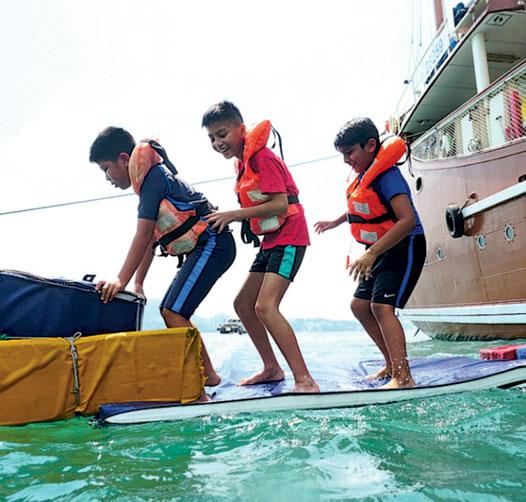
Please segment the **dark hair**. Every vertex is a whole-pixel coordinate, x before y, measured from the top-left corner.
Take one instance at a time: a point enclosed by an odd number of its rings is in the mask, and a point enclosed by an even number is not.
[[[351,120],[344,124],[337,134],[334,143],[335,148],[338,150],[343,147],[351,146],[358,143],[363,148],[370,138],[376,139],[377,151],[380,147],[379,133],[377,128],[369,117],[359,117]]]
[[[231,102],[226,100],[213,105],[204,113],[202,120],[202,127],[209,127],[213,124],[219,122],[232,122],[236,125],[243,124],[243,118],[238,108]]]
[[[98,163],[106,161],[115,161],[121,153],[131,154],[136,144],[134,139],[129,132],[122,128],[109,126],[101,132],[100,132],[91,146],[89,160],[91,162]]]

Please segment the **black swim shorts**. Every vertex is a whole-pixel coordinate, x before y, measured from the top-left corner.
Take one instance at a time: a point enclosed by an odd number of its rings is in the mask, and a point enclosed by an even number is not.
[[[414,236],[408,236],[395,246],[378,257],[372,268],[372,278],[360,280],[353,297],[377,303],[392,305],[397,308],[403,308],[407,302],[419,278],[424,264],[426,253],[426,237],[422,234]]]
[[[302,263],[306,250],[306,246],[298,246],[289,245],[285,246],[278,246],[268,249],[262,249],[258,252],[249,272],[269,273],[268,272],[277,274],[291,281],[292,282]]]

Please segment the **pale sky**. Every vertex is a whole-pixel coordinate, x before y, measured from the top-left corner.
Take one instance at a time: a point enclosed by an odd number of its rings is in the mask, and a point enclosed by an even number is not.
[[[380,129],[396,106],[408,74],[411,34],[411,0],[241,1],[209,2],[145,1],[1,0],[0,37],[3,68],[0,84],[0,212],[122,193],[110,185],[96,166],[88,162],[89,146],[99,131],[110,124],[125,127],[137,138],[158,136],[183,177],[192,183],[233,176],[233,165],[211,150],[205,131],[200,128],[201,115],[212,104],[225,98],[236,102],[248,125],[269,118],[282,135],[286,162],[291,165],[337,154],[332,145],[335,134],[347,119],[368,114]],[[115,200],[11,215],[0,216],[0,268],[22,270],[46,276],[79,279],[86,273],[96,273],[99,279],[112,279],[118,273],[135,230],[137,198],[133,196]],[[343,270],[351,239],[347,224],[320,237],[311,232],[312,243],[299,274],[283,301],[282,312],[291,317],[352,318],[348,307],[355,286]],[[345,210],[345,186],[348,170],[339,157],[326,161],[291,167],[311,229],[316,221],[340,216]],[[239,225],[234,224],[239,258],[196,312],[203,316],[233,312],[232,302],[256,253],[238,239]],[[176,272],[176,259],[155,259],[145,284],[147,297],[161,298]],[[195,185],[222,210],[236,207],[232,180]]]

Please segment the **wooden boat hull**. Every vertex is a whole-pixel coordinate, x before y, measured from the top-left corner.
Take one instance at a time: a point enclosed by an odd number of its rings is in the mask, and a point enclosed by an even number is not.
[[[518,193],[524,190],[526,171],[526,139],[502,147],[462,158],[423,162],[413,159],[413,176],[407,176],[412,185],[413,196],[425,229],[428,243],[426,264],[406,310],[400,312],[402,318],[410,320],[420,329],[431,336],[460,339],[526,338],[526,198],[523,194],[478,212],[465,221],[464,236],[455,239],[449,234],[444,212],[449,204],[463,206],[468,200],[467,209],[477,203],[484,204],[497,194],[513,186],[518,186]]]
[[[428,48],[419,57],[399,104],[393,129],[411,141],[413,176],[407,175],[425,230],[428,244],[427,259],[421,278],[406,309],[400,312],[401,317],[410,320],[429,335],[445,338],[508,338],[526,338],[526,37],[526,13],[524,2],[517,0],[475,0],[463,11],[453,18],[442,2],[434,2],[443,15],[436,18],[437,31]]]

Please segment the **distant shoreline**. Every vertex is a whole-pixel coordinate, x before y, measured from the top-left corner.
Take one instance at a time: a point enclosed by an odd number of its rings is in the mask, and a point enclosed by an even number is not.
[[[335,331],[339,332],[343,331],[362,330],[361,326],[358,321],[351,319],[337,320],[317,317],[315,318],[296,318],[289,320],[292,327],[295,331],[302,332],[326,332]],[[142,329],[161,329],[165,327],[159,312],[159,307],[161,300],[155,299],[149,299],[143,317]],[[196,315],[192,319],[195,325],[203,332],[215,332],[218,325],[233,316],[229,314],[220,313],[207,318]]]

